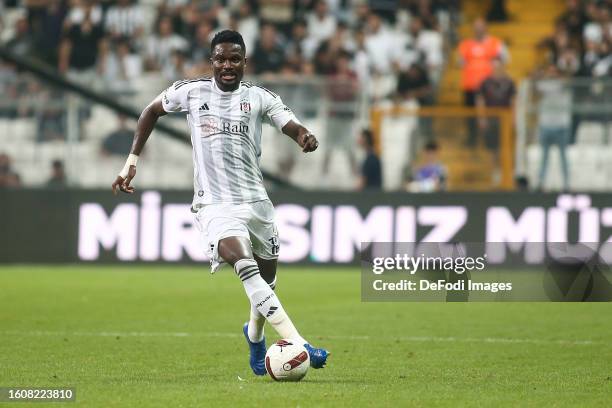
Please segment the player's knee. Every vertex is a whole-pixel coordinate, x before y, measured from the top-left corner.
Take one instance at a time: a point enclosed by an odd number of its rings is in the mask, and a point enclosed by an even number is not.
[[[242,259],[254,259],[250,246],[250,242],[246,238],[238,237],[228,237],[220,240],[218,246],[218,253],[220,257],[232,266],[238,261]]]

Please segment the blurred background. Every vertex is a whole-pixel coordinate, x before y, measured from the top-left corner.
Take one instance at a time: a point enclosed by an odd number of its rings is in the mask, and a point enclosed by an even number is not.
[[[0,5],[0,93],[0,187],[107,188],[123,164],[131,144],[136,117],[147,103],[175,80],[210,75],[210,41],[215,32],[228,28],[242,32],[247,46],[247,79],[273,89],[321,139],[321,153],[304,157],[291,141],[266,126],[261,164],[271,187],[348,191],[363,189],[412,192],[525,190],[542,191],[607,191],[612,188],[612,170],[609,114],[612,103],[612,0],[541,0],[534,2],[515,0],[325,0],[201,1],[179,0],[1,0]],[[144,152],[136,185],[142,188],[189,189],[192,185],[192,165],[187,128],[181,115],[165,117]]]
[[[538,293],[537,301],[611,301],[612,285],[612,0],[0,0],[0,345],[0,386],[76,386],[80,403],[86,407],[139,406],[473,406],[559,406],[610,406],[612,347],[611,303],[574,306],[542,303],[449,305],[428,303],[401,305],[370,296],[372,242],[405,244],[384,246],[387,256],[422,249],[422,242],[439,243],[454,256],[487,257],[487,278],[515,282],[515,293],[486,293],[488,300],[519,300],[523,293]],[[210,75],[210,42],[216,32],[228,28],[240,31],[246,41],[247,80],[274,90],[320,140],[319,151],[306,155],[287,137],[265,125],[260,163],[275,211],[280,243],[279,293],[303,333],[333,351],[333,364],[301,387],[281,388],[250,379],[245,357],[238,349],[240,324],[248,308],[230,268],[208,280],[204,246],[190,210],[193,187],[192,151],[184,115],[168,115],[159,120],[139,162],[134,194],[111,195],[111,185],[128,157],[137,118],[147,103],[177,80]],[[482,299],[476,291],[445,292],[437,299],[455,303]]]

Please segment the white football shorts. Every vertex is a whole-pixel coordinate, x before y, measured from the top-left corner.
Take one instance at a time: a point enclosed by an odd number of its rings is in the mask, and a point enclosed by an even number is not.
[[[253,253],[263,259],[277,259],[279,251],[279,242],[277,229],[274,220],[274,207],[268,199],[256,202],[237,204],[208,204],[199,209],[195,215],[196,223],[206,252],[210,259],[211,267],[211,273],[215,273],[224,261],[218,254],[218,243],[222,239],[234,236],[244,237],[250,240]]]

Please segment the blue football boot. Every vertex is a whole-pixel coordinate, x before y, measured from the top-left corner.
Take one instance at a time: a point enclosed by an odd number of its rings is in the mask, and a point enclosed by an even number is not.
[[[250,349],[250,366],[254,374],[261,376],[266,374],[265,363],[265,356],[267,351],[265,337],[259,343],[251,342],[248,336],[248,322],[243,325],[243,332]]]
[[[327,358],[330,354],[328,351],[322,348],[315,348],[309,344],[304,344],[304,346],[308,352],[310,359],[310,366],[316,369],[322,368],[325,366]]]

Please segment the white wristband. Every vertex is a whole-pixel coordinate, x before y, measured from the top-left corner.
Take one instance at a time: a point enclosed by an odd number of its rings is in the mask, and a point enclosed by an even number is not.
[[[138,159],[139,155],[130,154],[129,155],[123,168],[119,173],[119,176],[124,179],[126,178],[129,172],[129,169],[131,165],[136,166]]]

